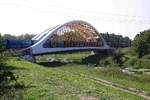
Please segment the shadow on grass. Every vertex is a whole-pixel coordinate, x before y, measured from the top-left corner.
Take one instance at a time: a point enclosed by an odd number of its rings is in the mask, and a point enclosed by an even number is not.
[[[96,66],[98,66],[100,63],[100,61],[105,59],[110,56],[107,55],[98,54],[94,55],[91,55],[81,60],[83,61],[80,63],[88,65],[89,64]]]
[[[13,88],[17,90],[20,89],[21,89],[36,87],[31,85],[26,86],[23,84],[15,83],[17,84],[9,85],[0,85],[0,90],[9,90]]]
[[[51,62],[38,62],[38,64],[43,66],[46,67],[50,67],[55,68],[56,67],[60,67],[67,64],[67,63],[59,61],[55,61]]]
[[[12,65],[10,66],[5,66],[5,69],[10,70],[26,70],[26,68],[19,68]]]
[[[95,66],[99,65],[99,61],[102,59],[105,59],[106,57],[107,56],[97,55],[91,55],[82,59],[75,60],[71,60],[71,63],[69,60],[65,62],[61,61],[62,60],[50,62],[47,61],[43,62],[38,61],[40,62],[36,63],[45,67],[50,67],[55,68],[56,67],[60,67],[67,64],[71,64],[84,65],[90,65]]]
[[[17,81],[17,78],[13,71],[14,70],[23,70],[27,68],[19,68],[12,65],[13,66],[9,66],[4,64],[2,65],[0,65],[0,100],[21,100],[19,99],[12,99],[17,96],[17,97],[24,94],[20,93],[25,90],[23,89],[34,87],[31,85],[25,86],[24,83],[21,83]]]
[[[16,83],[15,84],[11,84],[7,85],[9,84],[2,85],[4,84],[0,84],[0,100],[21,100],[19,99],[23,100],[23,96],[25,95],[24,92],[24,90],[28,88],[33,88],[37,86],[33,86],[31,85],[25,86],[24,84]]]

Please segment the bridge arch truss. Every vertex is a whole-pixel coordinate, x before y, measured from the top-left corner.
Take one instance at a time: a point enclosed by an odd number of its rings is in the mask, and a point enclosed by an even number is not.
[[[73,20],[75,21],[71,21],[55,26],[57,27],[51,28],[46,30],[40,34],[32,38],[32,40],[34,43],[33,45],[29,47],[24,50],[23,49],[23,54],[26,55],[34,55],[45,54],[55,52],[67,51],[80,50],[103,50],[110,49],[110,47],[108,46],[103,38],[97,30],[92,25],[87,22],[79,20]]]

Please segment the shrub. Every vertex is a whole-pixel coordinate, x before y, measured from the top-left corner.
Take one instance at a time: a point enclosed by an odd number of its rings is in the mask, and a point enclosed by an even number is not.
[[[135,56],[136,56],[136,53],[133,48],[122,48],[121,47],[120,52],[126,55]]]
[[[10,81],[15,80],[16,82],[16,79],[13,73],[5,66],[5,62],[7,58],[7,56],[5,52],[5,47],[4,47],[2,42],[3,40],[1,34],[0,37],[0,94],[4,93],[3,92],[2,90],[5,90],[3,88],[8,85]]]
[[[137,58],[133,57],[135,58],[131,58],[127,61],[126,62],[124,65],[126,67],[140,68],[145,68],[150,69],[150,61],[147,59],[141,59]]]
[[[150,61],[146,59],[139,59],[137,63],[137,67],[138,66],[137,68],[142,68],[150,69]]]
[[[99,62],[99,66],[104,67],[111,67],[115,66],[113,60],[113,58],[111,57],[107,57],[103,59],[100,59]]]
[[[150,59],[150,54],[148,55],[143,56],[144,59]]]
[[[123,58],[125,58],[124,55],[120,50],[121,49],[118,49],[113,56],[113,59],[115,63],[119,66],[122,66],[124,62],[125,59]]]
[[[129,59],[125,64],[126,67],[131,67],[135,66],[138,61],[138,59],[136,58],[129,58]]]
[[[150,29],[145,31],[144,31],[137,35],[134,39],[133,43],[133,47],[139,58],[141,58],[146,55],[149,54],[150,54],[150,48],[149,50],[150,46]]]

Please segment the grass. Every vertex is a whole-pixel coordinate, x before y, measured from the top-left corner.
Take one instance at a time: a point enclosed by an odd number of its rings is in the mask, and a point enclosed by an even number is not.
[[[9,92],[0,97],[2,98],[0,99],[11,99],[37,100],[80,100],[82,96],[83,97],[89,97],[96,98],[102,100],[144,100],[144,98],[129,93],[123,92],[114,88],[108,87],[98,83],[94,81],[87,77],[82,77],[80,74],[92,75],[94,77],[99,77],[103,74],[99,74],[99,71],[94,68],[90,67],[88,67],[85,65],[81,65],[78,61],[82,59],[82,57],[89,55],[85,53],[84,55],[76,54],[75,56],[71,55],[72,57],[68,55],[61,55],[57,57],[68,57],[65,59],[76,59],[77,63],[63,64],[58,66],[53,67],[53,65],[47,65],[48,63],[44,65],[34,64],[20,59],[15,57],[11,58],[7,60],[6,64],[15,74],[18,77],[17,82],[23,85],[23,87],[21,88],[16,88],[16,87]],[[12,94],[11,96],[8,94]],[[13,82],[12,85],[14,84]]]
[[[72,73],[82,74],[92,76],[97,78],[101,78],[112,82],[117,83],[123,86],[131,88],[134,88],[140,91],[145,91],[149,93],[150,93],[150,75],[140,74],[130,74],[122,73],[122,70],[119,68],[114,67],[108,68],[102,68],[98,66],[96,67],[93,66],[95,65],[88,65],[82,64],[82,60],[85,57],[90,55],[90,53],[81,54],[77,53],[73,54],[70,54],[72,58],[71,58],[67,55],[68,56],[64,55],[59,56],[57,55],[50,55],[50,57],[52,57],[56,59],[56,60],[60,59],[67,59],[75,61],[69,64],[65,64],[67,63],[60,64],[61,67],[57,67],[54,69],[65,71]],[[46,67],[52,67],[53,65],[53,63],[44,62],[42,63],[38,63],[45,66]],[[61,62],[61,60],[59,60],[57,63],[57,64]],[[87,67],[87,66],[91,66],[92,67]],[[46,59],[48,57],[47,55]],[[75,57],[76,59],[73,58]],[[85,56],[82,56],[83,55]]]
[[[102,69],[98,68],[88,68],[85,66],[79,66],[75,65],[70,67],[70,65],[67,66],[63,67],[62,66],[62,70],[65,70],[72,73],[77,73],[86,75],[91,76],[96,78],[100,78],[106,80],[111,81],[111,82],[119,84],[125,87],[132,88],[134,88],[138,90],[139,91],[148,91],[146,92],[150,93],[150,75],[132,75],[126,74],[121,72],[120,69],[112,68],[106,68]],[[73,68],[74,67],[76,68]]]
[[[124,67],[129,67],[139,69],[143,68],[146,69],[150,69],[150,58],[149,60],[150,56],[148,55],[146,55],[141,58],[138,58],[134,50],[132,49],[134,48],[121,48],[120,50],[124,55],[126,59],[126,61],[124,63]]]

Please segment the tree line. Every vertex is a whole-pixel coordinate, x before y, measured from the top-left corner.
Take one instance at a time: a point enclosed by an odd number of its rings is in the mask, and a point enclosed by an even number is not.
[[[9,34],[5,34],[2,36],[4,40],[6,39],[10,39],[23,40],[30,40],[36,35],[32,34],[24,33],[26,34],[22,34],[17,36]]]
[[[122,35],[110,34],[107,32],[108,33],[103,33],[101,34],[102,36],[105,40],[109,46],[116,48],[132,47],[131,46],[131,42],[132,42],[130,38],[128,37],[123,37]],[[31,40],[35,35],[34,34],[30,34],[26,33],[27,34],[23,34],[16,36],[8,34],[4,34],[3,37],[5,39],[10,39],[25,40]]]
[[[104,38],[108,45],[114,48],[119,48],[132,47],[137,54],[139,58],[140,58],[145,55],[150,54],[150,29],[143,31],[136,35],[133,41],[128,37],[124,37],[121,35],[117,35],[113,33],[111,34],[107,33],[109,32],[103,33],[101,33],[102,37]],[[26,40],[30,40],[35,36],[34,34],[30,34],[26,33],[27,34],[23,34],[16,36],[8,34],[4,34],[4,35],[0,37],[3,37],[4,41],[6,39],[11,39]]]
[[[114,48],[120,48],[131,47],[132,41],[129,37],[123,37],[122,35],[118,35],[114,34],[115,33],[109,34],[108,32],[106,33],[101,33],[102,37],[104,38],[108,45]]]
[[[108,45],[112,46],[110,47],[118,48],[131,47],[137,55],[139,59],[140,58],[141,58],[146,55],[150,55],[150,29],[146,30],[145,30],[136,35],[134,39],[133,38],[133,42],[129,37],[124,37],[121,35],[109,34],[108,32],[106,33],[102,33],[103,38],[104,38]]]

